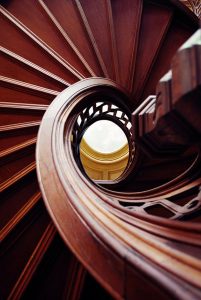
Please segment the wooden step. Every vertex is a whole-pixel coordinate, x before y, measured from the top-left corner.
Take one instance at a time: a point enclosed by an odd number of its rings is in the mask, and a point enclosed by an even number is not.
[[[83,77],[72,70],[69,69],[68,65],[54,52],[50,49],[42,42],[31,32],[25,27],[17,21],[9,14],[3,9],[1,9],[0,21],[1,27],[0,31],[1,39],[1,46],[32,62],[37,65],[58,76],[70,83],[76,82],[78,80]],[[7,34],[8,31],[10,36],[12,36],[11,40]]]
[[[0,100],[3,102],[14,102],[38,104],[50,104],[50,103],[59,93],[60,92],[48,89],[25,82],[19,81],[12,78],[8,78],[6,77],[0,76],[0,89],[1,93]]]
[[[32,123],[29,122],[28,124],[26,123],[15,124],[15,126],[2,126],[1,130],[0,131],[0,152],[1,154],[8,150],[9,149],[11,149],[17,147],[15,146],[20,144],[25,143],[30,140],[36,138],[40,122],[36,122]]]
[[[20,299],[25,290],[29,284],[37,269],[46,253],[49,249],[54,239],[56,234],[56,230],[51,220],[45,229],[43,234],[37,244],[28,261],[18,279],[11,291],[9,295],[8,299]]]
[[[46,51],[50,51],[54,56],[58,58],[60,62],[63,62],[68,69],[78,76],[82,77],[89,76],[89,74],[84,66],[73,50],[65,40],[47,14],[42,8],[38,1],[35,0],[31,1],[23,0],[19,3],[15,0],[9,3],[5,4],[3,10],[4,15],[8,16],[18,24],[23,27],[24,30],[27,29],[32,36],[37,37],[37,39],[40,44]],[[37,16],[37,18],[32,18],[33,14]]]
[[[134,99],[138,100],[141,94],[150,71],[153,64],[156,59],[157,55],[164,40],[165,40],[166,34],[171,23],[173,15],[173,10],[159,5],[151,4],[145,2],[145,4],[143,7],[142,17],[139,36],[140,36],[138,46],[136,62],[134,79],[133,80],[133,86],[132,90]],[[151,28],[151,31],[148,31],[147,28]]]
[[[110,5],[110,1],[98,1],[94,2],[88,1],[83,1],[75,0],[76,4],[83,22],[83,26],[85,27],[95,51],[98,60],[104,73],[104,76],[112,79],[116,79],[115,69],[116,71],[115,64],[115,57],[114,50],[113,46],[115,46],[112,40],[113,39],[112,30],[112,18],[110,10],[111,10]],[[96,18],[93,16],[96,15]]]
[[[147,95],[153,94],[155,92],[154,87],[160,79],[170,68],[171,64],[171,60],[176,51],[193,33],[196,29],[196,28],[188,26],[187,24],[179,22],[177,19],[177,15],[175,15],[170,26],[168,30],[167,35],[159,52],[148,79],[144,88],[142,99],[146,99]]]
[[[73,50],[77,55],[83,64],[90,74],[92,76],[101,76],[102,74],[99,66],[96,60],[96,57],[89,39],[82,25],[81,18],[80,20],[79,14],[73,1],[69,1],[67,2],[63,0],[60,1],[59,6],[57,1],[39,0],[40,5],[45,11],[51,20],[57,28],[67,43]]]
[[[0,53],[1,73],[0,75],[5,77],[14,78],[19,81],[22,81],[39,86],[42,86],[48,89],[60,91],[69,86],[67,82],[54,74],[44,69],[30,61],[3,47],[0,47]]]
[[[0,261],[1,271],[0,275],[1,287],[1,294],[4,299],[7,298],[18,281],[22,273],[22,271],[28,264],[29,261],[33,259],[32,255],[37,248],[39,242],[43,236],[45,231],[50,223],[50,219],[46,212],[42,203],[40,203],[28,214],[18,225],[7,237],[1,244],[0,251]],[[12,262],[12,264],[9,263]]]
[[[0,102],[0,126],[7,125],[14,123],[14,124],[26,122],[34,122],[41,121],[41,120],[46,109],[46,106],[39,105],[39,106],[35,105],[19,103],[5,102]]]
[[[118,64],[120,80],[120,83],[130,91],[132,90],[132,85],[135,67],[136,61],[136,52],[138,44],[139,33],[143,3],[144,2],[140,0],[136,1],[128,0],[122,2],[121,0],[111,1],[113,19],[115,39],[118,58]]]
[[[79,278],[79,269],[75,267],[72,271],[72,266],[76,267],[74,263],[76,261],[78,266],[79,264],[77,260],[69,250],[61,239],[57,234],[54,238],[52,242],[49,246],[45,254],[36,269],[21,299],[79,299],[79,291],[82,290],[82,282],[84,277]],[[70,285],[72,282],[74,294],[70,293],[71,287]],[[75,277],[71,275],[74,270],[75,274]]]

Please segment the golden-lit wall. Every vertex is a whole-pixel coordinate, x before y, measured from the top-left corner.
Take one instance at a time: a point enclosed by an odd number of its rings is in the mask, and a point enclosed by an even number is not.
[[[129,153],[128,144],[127,144],[117,151],[110,153],[101,153],[94,150],[88,145],[84,139],[83,139],[80,146],[80,155],[83,166],[87,174],[91,179],[96,180],[113,180],[119,177],[125,169],[127,165],[128,161]]]

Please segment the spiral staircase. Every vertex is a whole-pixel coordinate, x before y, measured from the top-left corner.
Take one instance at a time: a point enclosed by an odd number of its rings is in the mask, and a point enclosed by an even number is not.
[[[180,2],[175,0],[110,0],[91,1],[87,0],[1,0],[0,39],[1,92],[0,107],[0,190],[1,194],[0,209],[0,299],[147,299],[201,299],[200,224],[200,152],[199,97],[199,42],[196,38],[185,47],[185,42],[198,28],[198,18]],[[112,120],[124,130],[129,142],[129,158],[126,170],[119,178],[112,181],[94,182],[88,178],[82,167],[79,145],[84,132],[88,126],[100,119]],[[183,44],[184,51],[175,52]]]

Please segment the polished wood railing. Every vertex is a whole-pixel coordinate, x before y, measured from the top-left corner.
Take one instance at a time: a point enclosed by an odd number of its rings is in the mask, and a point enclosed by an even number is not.
[[[86,108],[96,107],[95,103],[103,99],[112,106],[121,108],[130,124],[131,112],[124,104],[130,102],[124,90],[110,80],[98,78],[84,80],[71,86],[58,95],[45,114],[39,132],[37,147],[37,171],[42,194],[49,212],[58,230],[66,243],[82,263],[105,288],[116,298],[132,299],[133,295],[137,297],[152,297],[163,299],[198,299],[201,295],[201,266],[200,253],[201,239],[200,210],[201,198],[199,189],[201,184],[199,135],[200,127],[199,119],[199,72],[196,73],[198,77],[193,78],[193,65],[199,66],[198,61],[194,62],[192,53],[199,50],[200,36],[199,30],[195,36],[196,43],[193,38],[178,51],[172,63],[172,70],[159,82],[156,96],[150,96],[132,115],[132,127],[122,126],[128,133],[131,145],[131,160],[123,176],[112,184],[97,185],[87,177],[80,162],[79,145],[83,132],[92,122],[92,117],[85,118]],[[131,182],[142,167],[145,155],[153,174],[155,170],[154,160],[158,157],[163,173],[167,173],[166,169],[173,156],[177,168],[178,160],[182,158],[182,166],[175,177],[156,187],[136,191],[133,184],[133,190],[125,191],[123,186]],[[102,109],[97,118],[105,118]],[[190,70],[184,74],[180,65]],[[78,121],[81,115],[82,129]],[[195,116],[191,119],[190,108]],[[111,116],[115,121],[115,113]],[[95,109],[93,116],[97,115]]]

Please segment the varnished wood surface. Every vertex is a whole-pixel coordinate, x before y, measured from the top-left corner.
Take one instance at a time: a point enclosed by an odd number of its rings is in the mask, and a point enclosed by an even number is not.
[[[200,270],[199,269],[200,262],[193,257],[194,247],[199,246],[200,234],[201,228],[199,224],[188,223],[188,231],[185,224],[177,221],[172,221],[133,212],[129,217],[125,209],[120,209],[114,200],[119,201],[121,197],[128,201],[129,195],[120,194],[113,195],[113,200],[111,197],[112,193],[106,192],[110,195],[109,199],[102,191],[97,189],[83,178],[76,166],[71,151],[71,143],[67,137],[67,157],[65,153],[65,145],[59,136],[63,131],[65,127],[68,128],[66,134],[70,136],[72,128],[72,120],[66,115],[71,113],[71,109],[67,110],[68,105],[65,110],[65,98],[69,99],[69,107],[73,106],[82,98],[75,98],[80,90],[88,89],[88,91],[95,91],[95,85],[101,84],[104,89],[105,81],[100,79],[83,81],[62,92],[52,104],[46,113],[40,130],[37,154],[38,168],[38,174],[41,187],[47,207],[58,229],[66,242],[76,254],[82,262],[111,293],[116,297],[123,297],[123,291],[128,278],[123,276],[123,268],[121,256],[126,257],[125,264],[131,263],[136,268],[136,260],[135,251],[139,252],[144,258],[142,265],[143,272],[148,276],[153,276],[153,272],[146,269],[148,266],[145,261],[149,258],[160,270],[160,274],[166,276],[161,270],[164,268],[169,271],[168,279],[172,283],[166,284],[162,283],[160,276],[156,275],[155,280],[159,280],[161,285],[171,293],[174,275],[189,284],[196,285],[199,289],[191,292],[199,295]],[[84,253],[80,250],[82,243],[92,249],[97,261],[101,263],[103,251],[105,256],[109,255],[109,264],[114,265],[119,269],[118,273],[107,265],[107,273],[98,263],[92,267],[91,251]],[[191,245],[190,251],[185,254],[170,247],[163,243],[161,239],[157,237],[158,235],[166,239],[178,241]],[[80,235],[76,239],[70,234],[71,226],[68,226],[69,219],[71,224],[76,224],[76,232]],[[90,235],[83,226],[82,219],[86,222],[94,234]],[[67,174],[61,167],[61,161],[71,171]],[[102,251],[97,250],[97,243],[100,238],[102,242]],[[68,221],[65,221],[60,211],[65,211],[65,215],[68,215]],[[168,188],[164,187],[164,197],[168,197]],[[170,186],[169,192],[175,194],[173,186],[174,182]],[[51,152],[49,145],[48,149],[43,146],[48,144],[54,145]],[[177,286],[177,290],[184,296],[181,286]],[[50,157],[47,170],[45,157]],[[134,197],[139,200],[137,193],[130,196],[130,200]],[[74,214],[71,205],[75,208],[79,218]],[[189,275],[182,273],[187,267]],[[50,172],[55,175],[49,179],[48,175]],[[151,197],[153,191],[148,191],[147,194]],[[86,237],[81,240],[80,232]],[[55,116],[58,121],[57,126],[54,122]],[[101,224],[104,224],[106,231],[102,229]],[[46,141],[42,138],[46,132]],[[74,185],[73,182],[79,182],[79,185]],[[118,282],[118,290],[114,288]],[[63,112],[59,109],[63,106]],[[53,186],[57,186],[57,190],[54,189]],[[48,135],[46,129],[49,128]],[[164,262],[168,260],[168,265]],[[104,200],[104,206],[101,204]],[[158,191],[162,191],[161,187]]]
[[[186,299],[200,297],[199,292],[200,257],[197,249],[200,239],[199,216],[193,216],[194,224],[168,220],[170,211],[176,219],[182,216],[182,203],[185,209],[198,194],[200,182],[196,176],[199,169],[199,157],[193,149],[186,152],[180,157],[168,157],[166,161],[161,162],[161,158],[150,160],[149,156],[135,147],[135,155],[130,172],[126,172],[122,178],[110,184],[105,182],[104,188],[96,187],[82,175],[74,159],[70,142],[70,128],[73,124],[74,118],[83,108],[83,104],[71,112],[65,130],[67,161],[60,140],[49,144],[49,137],[53,137],[51,130],[52,119],[58,108],[58,105],[48,121],[47,130],[39,141],[44,145],[45,157],[40,163],[44,163],[43,172],[47,172],[46,180],[56,180],[56,185],[51,184],[48,192],[55,194],[54,202],[47,194],[46,203],[56,225],[53,225],[43,204],[43,197],[37,182],[35,152],[38,130],[44,114],[51,103],[60,92],[71,85],[87,77],[99,76],[114,79],[115,83],[102,79],[97,91],[104,87],[109,94],[101,93],[99,101],[115,98],[127,114],[137,107],[146,97],[155,92],[157,82],[170,68],[170,63],[176,50],[197,28],[197,18],[177,1],[143,1],[100,0],[93,3],[86,1],[12,0],[14,1],[1,1],[0,14],[0,69],[0,186],[1,193],[0,210],[0,235],[1,241],[0,254],[0,288],[3,299],[87,299],[95,297],[111,298],[87,273],[87,269],[105,289],[114,297],[120,299],[140,299],[144,298],[163,299],[175,298]],[[68,185],[68,189],[64,191],[60,180],[63,175],[68,177],[64,186]],[[49,163],[56,148],[61,156],[53,158],[55,164]],[[64,92],[62,101],[66,105],[68,98]],[[55,128],[59,130],[57,137],[61,137],[63,127]],[[60,121],[61,127],[66,119],[66,114]],[[61,240],[56,231],[60,232],[65,242]],[[84,88],[85,82],[80,82],[80,89]],[[89,97],[86,103],[96,102]],[[138,208],[131,209],[138,200]],[[56,170],[57,163],[61,164],[61,169]],[[116,89],[118,82],[123,88]],[[130,151],[134,150],[132,141]],[[129,91],[131,98],[125,95]],[[53,166],[51,177],[49,170]]]

